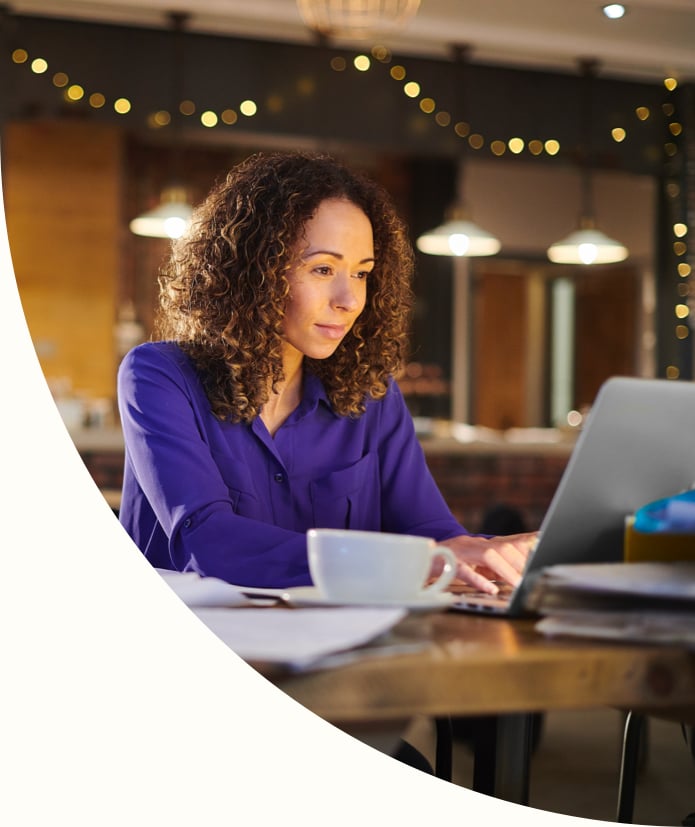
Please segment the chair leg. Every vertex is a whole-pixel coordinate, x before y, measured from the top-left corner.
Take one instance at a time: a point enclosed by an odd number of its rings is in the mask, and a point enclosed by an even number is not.
[[[695,726],[683,724],[681,726],[685,742],[686,742],[689,752],[692,758],[695,759]],[[695,811],[686,816],[682,821],[683,827],[695,827]]]
[[[617,815],[617,823],[632,823],[636,790],[636,786],[639,763],[641,736],[645,721],[644,716],[630,710],[626,718],[622,751],[618,792]]]
[[[439,778],[448,781],[452,781],[453,773],[453,729],[451,717],[448,716],[435,718],[436,736],[435,775]]]

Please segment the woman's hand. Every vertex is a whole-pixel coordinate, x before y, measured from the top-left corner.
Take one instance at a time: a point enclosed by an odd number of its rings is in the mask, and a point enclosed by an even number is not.
[[[493,581],[502,581],[513,586],[517,585],[524,570],[529,552],[534,548],[538,538],[537,532],[519,534],[486,538],[462,535],[443,541],[440,545],[449,547],[454,553],[458,561],[458,574],[448,589],[455,590],[456,585],[466,585],[493,595],[498,593],[498,587]]]

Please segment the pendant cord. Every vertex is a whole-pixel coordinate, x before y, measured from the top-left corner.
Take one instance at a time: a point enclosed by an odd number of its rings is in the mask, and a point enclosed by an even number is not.
[[[582,221],[593,222],[595,218],[593,200],[593,152],[592,147],[594,111],[594,81],[596,74],[597,60],[584,60],[580,62],[583,78],[582,101],[582,145],[580,149],[580,160],[582,172],[581,182],[582,190],[581,200],[582,210]]]

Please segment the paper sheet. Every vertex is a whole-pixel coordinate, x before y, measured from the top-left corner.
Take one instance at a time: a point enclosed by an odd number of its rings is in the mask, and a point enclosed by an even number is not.
[[[267,609],[263,608],[247,608],[235,610],[220,608],[198,608],[193,611],[216,635],[241,657],[248,661],[279,663],[297,668],[304,668],[327,656],[363,645],[387,632],[407,614],[405,609],[342,607],[338,608]]]
[[[233,585],[214,577],[201,577],[195,572],[181,572],[157,569],[164,580],[183,602],[190,607],[226,607],[258,605],[259,601],[248,598],[244,593],[244,587]],[[269,604],[273,603],[275,598],[279,599],[285,590],[281,589],[263,589],[263,594],[267,596]]]
[[[244,593],[247,589],[212,577],[201,577],[193,572],[182,573],[159,569],[159,573],[172,589],[216,635],[241,657],[250,661],[276,663],[300,669],[339,653],[343,654],[372,641],[387,632],[407,614],[406,609],[373,607],[344,607],[292,609],[280,608],[268,609],[285,593],[284,589],[252,589],[253,594],[264,595],[262,600],[247,597]],[[389,651],[399,651],[399,645],[395,643],[388,647]],[[265,608],[254,608],[260,604]]]

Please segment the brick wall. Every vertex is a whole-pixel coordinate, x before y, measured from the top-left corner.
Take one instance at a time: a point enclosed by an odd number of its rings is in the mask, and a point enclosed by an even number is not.
[[[123,468],[123,453],[105,450],[80,451],[81,457],[97,486],[103,490],[120,490],[122,486]]]
[[[496,505],[502,504],[518,509],[527,530],[537,530],[548,507],[569,458],[569,452],[514,453],[489,451],[484,453],[476,452],[429,453],[425,445],[428,465],[448,504],[459,521],[470,531],[479,531],[486,511]]]

